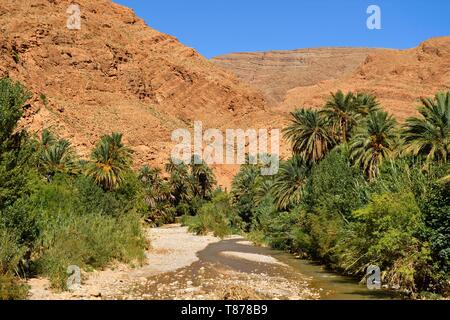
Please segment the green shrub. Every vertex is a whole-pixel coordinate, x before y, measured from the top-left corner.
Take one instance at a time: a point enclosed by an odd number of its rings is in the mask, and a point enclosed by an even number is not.
[[[141,261],[146,243],[141,229],[140,216],[132,206],[134,202],[124,203],[126,198],[133,198],[129,195],[104,192],[90,180],[86,178],[75,178],[63,175],[57,175],[51,183],[42,182],[34,193],[15,202],[2,216],[3,224],[12,228],[19,234],[20,239],[32,252],[32,263],[37,273],[45,275],[49,277],[53,286],[57,288],[65,288],[66,270],[69,265],[74,264],[86,269],[104,267],[109,263],[115,260],[126,262],[134,260]],[[92,193],[86,191],[91,189]]]
[[[239,172],[233,179],[231,197],[233,205],[238,215],[245,224],[244,227],[246,231],[249,231],[253,217],[258,188],[262,181],[261,180],[260,170],[257,166],[251,165],[244,165]]]
[[[309,234],[309,221],[306,212],[299,207],[289,212],[279,212],[273,199],[270,195],[263,198],[255,210],[253,221],[252,228],[249,234],[249,239],[262,244],[266,244],[274,248],[280,249],[302,254],[309,253],[311,241]]]
[[[309,227],[309,231],[308,233],[310,237],[309,255],[314,258],[322,261],[329,266],[334,267],[336,266],[336,255],[335,251],[338,240],[345,229],[347,225],[340,215],[323,210],[312,214],[311,213],[307,215],[307,219]]]
[[[0,274],[17,274],[18,272],[17,266],[23,257],[25,252],[25,248],[18,243],[17,236],[12,233],[12,230],[7,230],[0,227]]]
[[[296,217],[297,221],[287,221],[283,222],[278,219],[271,221],[274,229],[280,222],[291,229],[285,232],[282,225],[279,233],[288,232],[285,238],[290,240],[282,246],[288,247],[292,251],[320,260],[331,266],[336,265],[335,247],[339,237],[346,226],[352,219],[352,211],[362,206],[367,197],[367,186],[361,173],[350,164],[345,148],[340,148],[332,151],[318,164],[314,166],[310,177],[304,188],[304,196],[301,205],[286,216]]]
[[[100,213],[114,217],[118,217],[123,213],[135,209],[142,214],[144,210],[144,205],[142,197],[142,191],[135,175],[131,173],[128,173],[121,186],[116,190],[108,192],[104,191],[101,187],[94,183],[92,179],[84,176],[80,176],[75,179],[66,176],[62,176],[55,178],[65,180],[63,183],[73,183],[76,191],[79,195],[79,202],[78,207],[80,212],[90,213],[91,212]]]
[[[450,293],[450,187],[440,184],[434,183],[425,194],[426,198],[421,204],[421,208],[424,215],[425,224],[424,237],[426,241],[429,241],[431,253],[434,263],[433,265],[434,269],[432,280],[432,290],[439,292],[443,292]]]
[[[0,300],[23,300],[27,298],[28,294],[28,286],[24,284],[18,279],[8,274],[4,275],[0,274]]]
[[[36,158],[36,145],[34,141],[30,140],[25,131],[17,129],[19,121],[23,114],[23,106],[29,98],[30,94],[22,85],[7,78],[0,79],[0,210],[4,209],[12,204],[21,197],[31,192],[37,176],[33,171],[33,165]]]
[[[310,183],[307,189],[307,198],[304,203],[309,207],[309,211],[319,211],[329,215],[339,215],[343,219],[347,221],[351,218],[351,212],[361,206],[365,200],[365,194],[364,189],[365,185],[364,178],[360,172],[351,165],[344,151],[337,150],[333,150],[324,160],[314,167]]]
[[[18,243],[18,237],[13,232],[13,230],[7,230],[0,227],[0,300],[10,300],[25,299],[27,295],[28,289],[17,277],[19,272],[18,267],[24,256],[26,249]]]
[[[353,274],[362,274],[367,266],[374,264],[379,266],[383,272],[385,282],[392,285],[398,285],[412,292],[419,290],[422,280],[427,276],[430,257],[428,245],[420,241],[418,232],[423,228],[422,215],[412,193],[405,191],[401,193],[387,193],[379,195],[374,195],[370,203],[365,207],[354,212],[354,216],[357,222],[352,223],[342,236],[337,246],[340,256],[340,264],[343,269]]]
[[[142,234],[139,217],[135,214],[130,213],[116,219],[102,215],[78,216],[69,216],[60,220],[61,224],[46,231],[40,240],[42,254],[36,262],[38,272],[49,277],[53,286],[57,288],[65,288],[67,276],[66,272],[68,265],[76,265],[85,269],[105,267],[110,262],[115,260],[128,263],[135,261],[139,263],[144,259],[143,251],[145,240]]]
[[[216,236],[222,238],[233,233],[234,231],[238,231],[241,226],[241,220],[233,212],[228,195],[221,192],[216,192],[212,200],[204,204],[199,210],[198,214],[194,216],[185,215],[182,219],[182,224],[187,226],[191,232],[201,235],[207,234],[211,231]]]
[[[24,104],[31,96],[29,92],[18,82],[14,82],[8,78],[2,78],[0,81],[0,155],[5,151],[10,150],[13,148],[17,147],[18,138],[24,133],[21,131],[15,132],[19,121],[22,116]]]

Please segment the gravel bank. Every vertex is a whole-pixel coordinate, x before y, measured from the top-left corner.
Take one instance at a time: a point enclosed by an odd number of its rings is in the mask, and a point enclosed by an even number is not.
[[[29,279],[30,291],[30,300],[60,300],[131,299],[135,300],[150,299],[302,299],[317,299],[320,295],[309,286],[310,279],[289,269],[290,268],[271,256],[235,250],[230,251],[219,249],[228,242],[212,236],[197,236],[189,233],[186,228],[179,225],[170,225],[148,230],[148,238],[152,245],[146,254],[147,258],[143,266],[135,268],[121,264],[105,270],[83,273],[82,287],[74,292],[55,292],[50,289],[48,279]],[[255,264],[268,272],[255,269],[248,271],[238,270],[232,266],[236,261],[247,266]],[[208,261],[199,260],[200,253],[209,252],[210,248],[219,248],[210,257]],[[257,249],[239,237],[229,237],[245,248]]]

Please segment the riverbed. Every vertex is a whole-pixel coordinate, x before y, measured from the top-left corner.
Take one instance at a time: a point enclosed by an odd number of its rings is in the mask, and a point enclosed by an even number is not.
[[[358,300],[391,299],[396,298],[391,292],[370,290],[356,279],[328,271],[324,266],[307,260],[297,259],[292,255],[285,252],[257,246],[240,236],[234,236],[208,244],[205,248],[197,253],[198,260],[190,265],[170,273],[150,277],[148,283],[135,287],[135,292],[149,299],[282,299],[296,300],[315,299],[340,300]]]
[[[55,292],[51,290],[47,279],[33,279],[29,280],[31,299],[101,299],[112,300],[116,299],[137,300],[190,300],[243,299],[298,300],[343,299],[347,300],[390,299],[394,297],[387,291],[371,291],[357,280],[328,271],[321,265],[306,260],[296,259],[293,255],[268,248],[257,246],[240,236],[233,236],[222,239],[210,235],[198,236],[188,232],[187,228],[176,224],[148,230],[147,236],[151,244],[146,253],[146,260],[143,265],[134,268],[121,264],[107,269],[84,273],[82,286],[78,290],[71,292]]]

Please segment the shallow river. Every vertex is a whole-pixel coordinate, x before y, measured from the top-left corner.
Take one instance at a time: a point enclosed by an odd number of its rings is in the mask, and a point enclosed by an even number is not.
[[[310,282],[312,287],[319,290],[321,299],[343,299],[347,300],[356,299],[360,300],[377,299],[392,299],[396,297],[392,292],[384,291],[375,291],[367,289],[365,285],[359,284],[358,280],[353,278],[340,275],[326,270],[322,265],[306,260],[296,259],[293,255],[280,251],[262,247],[258,247],[241,244],[244,239],[231,239],[223,240],[217,243],[210,245],[205,249],[197,254],[201,262],[217,262],[233,269],[243,272],[254,272],[270,274],[275,269],[278,274],[283,271],[287,274],[281,275],[287,278],[294,278],[297,274],[306,276],[312,280]],[[293,268],[279,268],[262,263],[252,262],[247,260],[221,255],[224,251],[228,252],[232,251],[270,256]]]

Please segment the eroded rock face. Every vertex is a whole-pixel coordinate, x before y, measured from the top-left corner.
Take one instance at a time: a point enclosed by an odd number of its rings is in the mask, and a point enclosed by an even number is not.
[[[433,39],[422,44],[418,48],[404,51],[342,48],[309,49],[286,52],[235,54],[208,61],[194,50],[183,45],[175,38],[150,28],[129,9],[106,0],[78,0],[81,11],[81,30],[70,30],[66,27],[70,0],[1,0],[0,5],[0,77],[8,76],[25,84],[34,93],[22,124],[34,133],[45,128],[50,128],[62,137],[69,139],[83,156],[87,156],[93,145],[102,135],[116,131],[124,133],[124,141],[134,149],[135,167],[145,164],[160,166],[168,160],[172,146],[171,134],[174,129],[192,127],[193,121],[201,119],[205,128],[283,128],[287,121],[289,112],[298,107],[316,107],[322,105],[324,98],[337,89],[369,91],[377,95],[384,106],[401,120],[414,112],[418,96],[434,94],[437,90],[450,89],[450,37]],[[219,166],[214,166],[221,185],[228,187],[239,166]],[[282,140],[281,153],[288,156],[289,150]]]
[[[226,55],[212,59],[215,63],[234,72],[242,79],[263,91],[267,97],[277,106],[276,111],[280,114],[285,114],[299,107],[321,107],[330,93],[340,89],[344,91],[362,91],[376,94],[384,108],[396,116],[398,120],[402,121],[409,116],[416,114],[419,98],[423,96],[433,96],[436,92],[450,90],[450,36],[426,40],[416,48],[405,50],[342,48],[329,48],[261,53],[246,53]]]
[[[262,95],[237,79],[234,75],[217,67],[194,50],[183,45],[175,38],[151,29],[129,9],[106,0],[78,1],[81,11],[81,30],[69,30],[66,25],[69,15],[66,11],[71,2],[67,0],[1,0],[0,5],[0,77],[8,76],[25,84],[34,93],[23,124],[33,131],[50,128],[63,137],[68,138],[85,156],[102,135],[117,131],[123,133],[125,141],[135,149],[136,166],[146,163],[160,165],[170,157],[171,133],[174,128],[190,128],[194,120],[202,120],[205,126],[214,128],[258,126],[258,121],[267,119],[265,108],[266,104]]]
[[[279,103],[283,101],[288,91],[296,87],[314,85],[321,81],[335,79],[352,73],[363,63],[369,54],[379,49],[349,48],[319,48],[317,49],[303,49],[288,51],[279,51],[248,53],[234,53],[216,57],[212,59],[213,62],[233,72],[247,82],[262,90],[270,101],[274,103]]]
[[[386,50],[370,54],[363,63],[351,74],[336,80],[325,81],[313,86],[294,88],[288,92],[282,104],[282,109],[286,111],[301,105],[320,107],[328,93],[338,89],[370,92],[377,96],[384,108],[393,114],[400,122],[415,114],[418,106],[420,97],[434,96],[437,92],[450,90],[450,37],[443,37],[431,39],[420,44],[417,48],[406,50]]]

